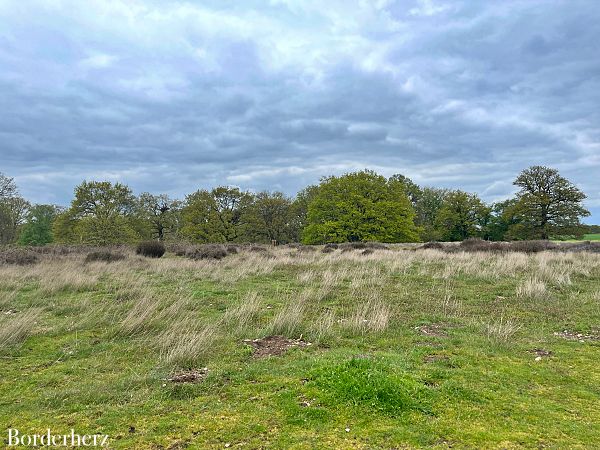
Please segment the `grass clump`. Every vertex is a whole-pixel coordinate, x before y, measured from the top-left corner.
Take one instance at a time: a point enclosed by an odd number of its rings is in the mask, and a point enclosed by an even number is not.
[[[0,324],[0,350],[10,346],[13,346],[19,344],[25,340],[35,325],[40,315],[40,311],[37,309],[32,309],[6,317]]]
[[[323,391],[330,401],[347,403],[356,406],[361,406],[393,415],[411,412],[432,413],[430,404],[432,395],[427,386],[404,374],[398,374],[390,365],[380,361],[368,358],[354,358],[337,365],[322,367],[315,372],[312,379],[315,385]]]
[[[136,254],[152,258],[159,258],[163,256],[166,250],[165,246],[162,242],[158,241],[144,241],[139,243],[136,249]]]

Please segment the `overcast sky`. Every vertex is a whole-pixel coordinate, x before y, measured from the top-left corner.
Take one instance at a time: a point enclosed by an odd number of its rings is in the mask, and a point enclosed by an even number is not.
[[[512,182],[520,170],[534,164],[553,166],[587,193],[592,222],[600,223],[600,7],[597,0],[455,0],[205,0],[172,2],[164,0],[0,0],[0,171],[15,178],[23,194],[34,202],[69,204],[75,186],[84,179],[105,179],[127,183],[137,192],[167,193],[179,198],[199,188],[230,184],[253,190],[280,190],[290,194],[326,175],[370,168],[388,176],[400,172],[420,184],[476,191],[488,202],[512,195]]]

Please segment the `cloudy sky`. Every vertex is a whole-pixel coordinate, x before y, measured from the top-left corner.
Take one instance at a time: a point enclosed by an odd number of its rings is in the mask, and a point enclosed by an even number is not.
[[[148,191],[181,197],[199,188],[226,184],[254,190],[281,190],[290,194],[324,176],[368,167],[386,175],[401,173],[426,186],[457,187],[476,192],[490,202],[513,194],[512,181],[521,169],[534,164],[554,166],[586,192],[593,222],[600,223],[600,10],[597,0],[326,0],[197,0],[193,1],[137,0],[0,0],[0,171],[16,178],[22,193],[34,202],[69,203],[75,185],[83,179],[110,179],[127,183],[137,192]]]

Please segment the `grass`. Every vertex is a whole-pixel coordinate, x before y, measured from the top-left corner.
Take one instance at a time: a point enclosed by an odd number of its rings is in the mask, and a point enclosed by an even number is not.
[[[147,259],[126,252],[126,260],[85,263],[83,255],[43,256],[38,264],[27,266],[0,266],[0,422],[5,430],[10,426],[24,433],[65,432],[110,434],[110,449],[285,448],[589,448],[600,447],[599,371],[600,339],[600,255],[589,253],[453,253],[395,248],[362,255],[360,250],[322,254],[282,247],[264,252],[240,251],[221,260],[191,260],[168,254],[160,259]],[[282,355],[257,359],[244,341],[272,334],[313,344],[291,348]],[[200,383],[176,383],[168,380],[173,372],[209,369]],[[592,337],[573,341],[556,334],[566,330]]]

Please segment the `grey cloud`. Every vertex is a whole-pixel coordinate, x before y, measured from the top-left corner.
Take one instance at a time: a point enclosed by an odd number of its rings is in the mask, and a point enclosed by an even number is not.
[[[518,0],[502,2],[473,2],[462,0],[367,2],[309,1],[168,3],[151,1],[109,3],[91,0],[84,10],[79,2],[7,2],[0,7],[0,170],[16,177],[22,191],[34,201],[69,202],[74,185],[84,178],[106,178],[127,182],[137,191],[167,192],[180,197],[199,188],[230,182],[252,190],[280,189],[290,194],[325,175],[370,167],[389,175],[399,171],[421,183],[479,191],[489,202],[513,194],[512,181],[521,169],[535,163],[557,167],[587,192],[598,223],[600,183],[594,175],[600,165],[600,62],[598,52],[600,13],[593,2]]]

